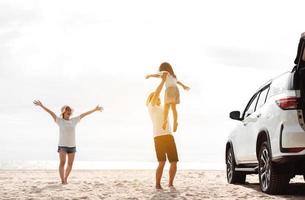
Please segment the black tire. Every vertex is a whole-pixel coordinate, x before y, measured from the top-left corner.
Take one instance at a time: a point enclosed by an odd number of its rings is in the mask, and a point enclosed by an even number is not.
[[[234,155],[233,150],[232,148],[229,148],[226,153],[226,168],[227,180],[229,184],[244,184],[246,179],[246,173],[242,172],[239,172],[235,171],[236,166],[235,159]]]
[[[260,185],[262,192],[264,192],[270,194],[281,194],[285,192],[288,188],[288,186],[290,179],[288,173],[285,173],[282,169],[281,171],[280,166],[275,166],[275,165],[272,161],[271,151],[267,142],[264,142],[261,146],[260,148],[258,160],[259,162],[259,166],[258,170],[259,174],[259,179]]]

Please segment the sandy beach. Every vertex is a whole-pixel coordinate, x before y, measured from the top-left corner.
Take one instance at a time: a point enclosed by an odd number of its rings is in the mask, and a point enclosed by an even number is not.
[[[247,176],[247,184],[243,185],[227,185],[224,171],[196,171],[192,170],[178,171],[176,182],[175,184],[176,190],[170,190],[167,186],[167,173],[162,182],[164,187],[163,191],[156,191],[154,188],[154,170],[103,170],[99,171],[95,170],[87,171],[77,170],[73,171],[68,185],[63,185],[59,184],[57,171],[50,170],[46,171],[28,171],[0,171],[0,199],[40,199],[52,199],[56,200],[65,199],[127,199],[131,200],[144,199],[199,199],[265,199],[305,199],[305,184],[302,177],[298,177],[292,180],[288,191],[286,195],[278,196],[272,196],[261,193],[259,190],[258,180],[256,175]]]

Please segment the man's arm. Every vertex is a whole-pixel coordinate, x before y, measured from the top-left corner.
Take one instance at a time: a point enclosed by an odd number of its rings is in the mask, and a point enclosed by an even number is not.
[[[163,73],[161,77],[162,79],[161,83],[160,83],[156,89],[152,98],[151,102],[153,106],[156,105],[158,99],[163,87],[166,80],[166,78],[168,74],[169,73]]]

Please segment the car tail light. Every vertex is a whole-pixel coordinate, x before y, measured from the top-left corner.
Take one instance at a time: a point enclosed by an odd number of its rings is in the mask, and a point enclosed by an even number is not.
[[[277,100],[276,101],[277,105],[282,109],[285,110],[298,109],[298,97],[286,97],[288,98],[284,98]]]
[[[290,153],[297,153],[303,151],[305,148],[303,147],[299,147],[295,148],[287,148],[287,152]]]

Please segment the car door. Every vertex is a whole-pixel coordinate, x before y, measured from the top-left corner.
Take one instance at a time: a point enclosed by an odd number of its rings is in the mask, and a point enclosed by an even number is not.
[[[235,142],[235,156],[238,163],[248,163],[249,161],[249,151],[248,149],[251,135],[252,123],[251,121],[254,115],[252,114],[256,111],[255,110],[259,96],[259,92],[255,94],[254,94],[247,105],[243,113],[241,122],[238,126],[236,130],[236,134],[234,138]]]
[[[244,126],[246,126],[247,134],[246,138],[247,138],[246,154],[245,159],[246,160],[251,163],[257,161],[256,152],[256,147],[257,137],[260,131],[265,127],[265,123],[267,119],[267,114],[263,112],[263,107],[266,101],[267,95],[269,91],[269,85],[267,85],[260,90],[254,112],[250,115],[244,120],[244,123],[248,123]]]

